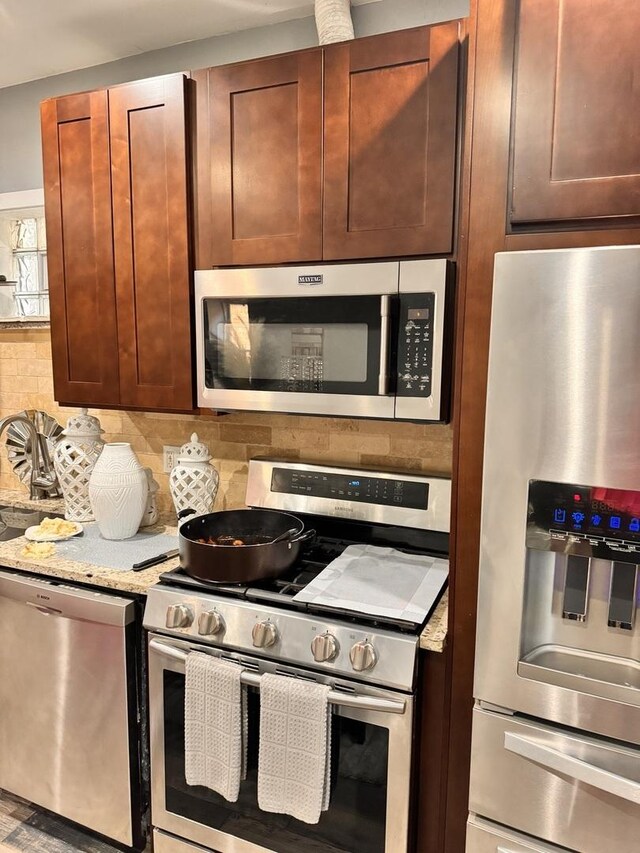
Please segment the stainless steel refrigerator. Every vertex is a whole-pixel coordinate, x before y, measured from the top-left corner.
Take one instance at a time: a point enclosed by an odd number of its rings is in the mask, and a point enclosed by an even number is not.
[[[638,614],[640,546],[640,246],[503,253],[496,255],[490,353],[484,469],[473,736],[467,853],[494,853],[640,851],[640,618]]]

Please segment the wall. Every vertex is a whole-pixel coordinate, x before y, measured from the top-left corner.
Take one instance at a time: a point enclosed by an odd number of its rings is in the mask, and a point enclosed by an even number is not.
[[[313,17],[191,42],[141,54],[113,62],[6,88],[0,90],[0,115],[2,119],[2,132],[0,136],[0,193],[42,187],[42,176],[39,117],[39,102],[51,96],[92,89],[156,75],[199,68],[304,48],[317,44],[317,36]],[[469,0],[382,0],[364,6],[354,7],[353,14],[356,36],[363,36],[466,16],[469,9]]]
[[[449,426],[258,414],[189,417],[155,413],[96,412],[106,432],[105,439],[130,442],[144,465],[152,469],[161,487],[160,502],[162,510],[171,510],[167,476],[162,471],[162,446],[183,444],[194,430],[208,444],[221,477],[217,508],[243,507],[248,459],[258,455],[271,455],[283,458],[361,465],[366,468],[450,474],[452,458],[452,431]],[[29,407],[45,410],[64,425],[74,410],[59,408],[53,398],[50,334],[48,329],[22,330],[0,330],[0,418]],[[0,458],[0,488],[22,489],[7,460],[3,436]]]

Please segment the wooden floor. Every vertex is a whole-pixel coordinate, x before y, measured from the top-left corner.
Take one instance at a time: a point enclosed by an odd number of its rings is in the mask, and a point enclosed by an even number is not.
[[[29,853],[122,853],[118,849],[103,841],[97,839],[73,825],[46,812],[39,811],[36,807],[6,792],[0,791],[0,853],[15,853],[20,850]]]

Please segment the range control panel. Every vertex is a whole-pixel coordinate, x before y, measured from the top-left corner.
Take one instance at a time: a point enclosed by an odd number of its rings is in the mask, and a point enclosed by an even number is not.
[[[640,491],[628,490],[531,480],[529,484],[527,534],[527,547],[610,560],[620,560],[630,563],[640,563]]]
[[[435,293],[423,293],[421,294],[404,294],[400,296],[400,304],[397,363],[397,397],[429,397],[431,393],[433,361],[433,323],[435,307]]]
[[[272,474],[271,487],[272,492],[303,495],[312,497],[331,498],[343,501],[351,501],[393,506],[424,510],[428,509],[429,484],[396,478],[354,475],[324,471],[303,471],[286,468],[275,467]]]

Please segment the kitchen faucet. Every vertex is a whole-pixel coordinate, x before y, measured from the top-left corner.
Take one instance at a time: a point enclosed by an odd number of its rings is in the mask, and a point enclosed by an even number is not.
[[[43,498],[41,491],[50,489],[56,484],[56,474],[49,468],[41,469],[41,459],[45,456],[40,445],[40,436],[32,420],[22,414],[12,415],[0,420],[0,436],[11,423],[22,423],[27,426],[31,436],[31,461],[30,500],[39,500]]]

